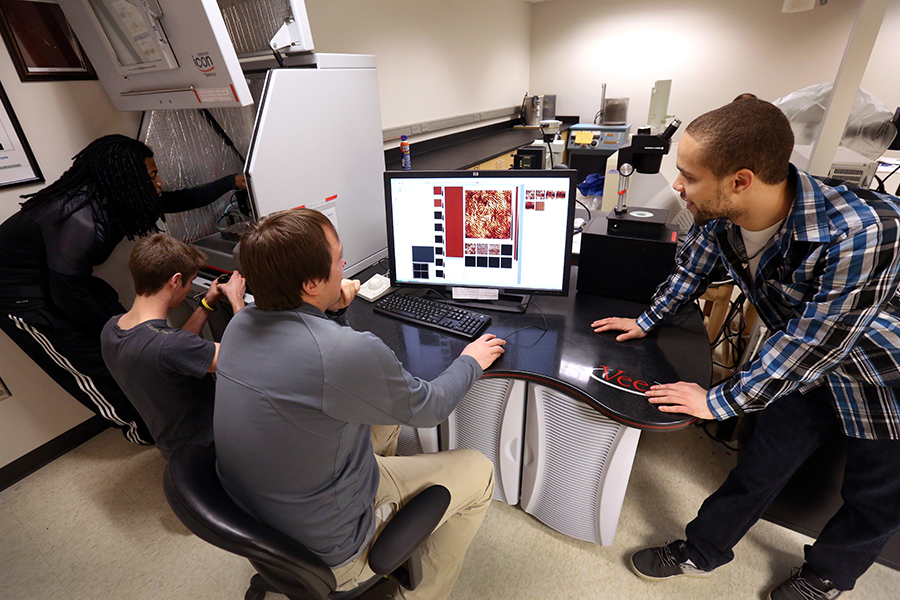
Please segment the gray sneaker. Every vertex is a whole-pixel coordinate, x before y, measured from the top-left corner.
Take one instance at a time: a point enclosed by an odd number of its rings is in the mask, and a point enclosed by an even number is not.
[[[835,588],[833,583],[826,579],[821,579],[809,570],[794,567],[792,571],[792,576],[773,590],[768,596],[768,600],[832,600],[840,595],[842,591]]]
[[[639,577],[649,580],[657,581],[679,576],[685,576],[699,578],[707,578],[712,576],[713,571],[705,571],[699,568],[690,561],[689,554],[686,544],[683,540],[669,541],[665,546],[649,548],[636,552],[631,558],[632,569]]]

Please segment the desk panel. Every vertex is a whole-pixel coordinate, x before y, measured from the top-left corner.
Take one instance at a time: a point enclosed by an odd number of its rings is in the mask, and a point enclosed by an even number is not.
[[[675,430],[688,426],[696,420],[692,417],[661,412],[647,401],[641,390],[655,382],[693,381],[705,387],[709,385],[712,369],[708,340],[700,311],[691,305],[643,339],[617,343],[614,333],[594,334],[590,327],[592,321],[606,316],[637,317],[646,307],[641,304],[573,292],[578,268],[573,266],[570,287],[573,291],[568,297],[534,296],[526,313],[507,313],[472,307],[492,316],[493,322],[487,331],[507,340],[506,353],[485,372],[484,378],[501,377],[527,380],[557,389],[583,401],[613,420],[638,429]],[[348,316],[354,329],[371,331],[385,341],[412,374],[424,379],[434,379],[457,357],[468,343],[462,338],[375,314],[367,301],[358,298],[350,306]],[[360,275],[363,280],[375,272],[373,267]]]

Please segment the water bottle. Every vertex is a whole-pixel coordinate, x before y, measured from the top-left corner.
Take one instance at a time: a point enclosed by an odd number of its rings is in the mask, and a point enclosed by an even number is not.
[[[402,135],[400,144],[402,159],[402,170],[411,170],[411,166],[410,151],[408,139],[406,135]]]

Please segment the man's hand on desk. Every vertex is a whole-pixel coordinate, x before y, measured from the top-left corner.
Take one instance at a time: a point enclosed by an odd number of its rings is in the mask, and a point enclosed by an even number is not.
[[[591,326],[596,333],[607,331],[622,331],[625,332],[616,337],[616,341],[625,341],[629,339],[637,339],[646,337],[646,333],[638,326],[635,319],[609,317],[592,322]]]
[[[661,412],[676,413],[682,413],[708,420],[716,420],[709,408],[707,401],[707,391],[696,383],[682,382],[677,383],[652,385],[645,394],[649,397],[649,402],[656,405]]]
[[[352,301],[360,290],[361,284],[359,280],[355,280],[343,279],[341,283],[341,297],[333,306],[329,307],[329,310],[336,311],[346,308]]]
[[[503,346],[507,342],[491,334],[484,334],[481,337],[467,345],[461,353],[461,355],[467,355],[473,357],[479,364],[484,371],[501,355],[505,352]]]

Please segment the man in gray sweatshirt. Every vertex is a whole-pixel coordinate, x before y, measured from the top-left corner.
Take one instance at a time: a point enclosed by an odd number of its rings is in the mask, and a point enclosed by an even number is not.
[[[228,494],[250,514],[305,544],[335,571],[339,590],[350,589],[374,575],[367,565],[368,549],[385,522],[412,496],[435,482],[451,491],[451,506],[425,546],[423,582],[406,599],[442,599],[448,596],[459,573],[467,547],[478,530],[493,493],[493,464],[477,451],[459,450],[409,457],[379,456],[392,450],[371,444],[390,445],[400,424],[431,428],[444,420],[486,368],[503,353],[504,342],[489,333],[467,346],[459,357],[434,381],[423,381],[408,373],[393,353],[377,336],[348,327],[343,312],[359,290],[359,282],[343,279],[342,245],[330,221],[316,210],[301,209],[269,215],[242,238],[241,265],[256,302],[235,316],[223,336],[219,357],[214,425],[219,475]]]

